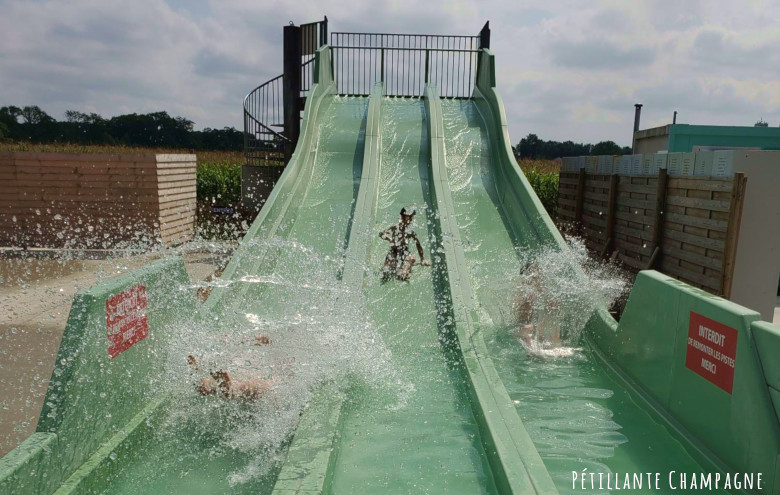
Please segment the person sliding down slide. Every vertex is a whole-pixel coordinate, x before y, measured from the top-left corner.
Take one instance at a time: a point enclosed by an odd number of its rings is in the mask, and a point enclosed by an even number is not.
[[[564,357],[572,355],[576,349],[569,347],[563,346],[561,338],[561,298],[551,290],[545,282],[541,268],[537,263],[533,262],[526,267],[523,280],[519,288],[514,305],[518,325],[513,333],[523,344],[529,354],[542,357]]]
[[[245,380],[237,380],[232,378],[230,373],[224,370],[218,370],[208,374],[211,376],[199,380],[195,387],[197,392],[202,395],[220,395],[225,398],[234,399],[249,399],[254,400],[258,399],[269,390],[274,383],[274,380],[251,379]],[[200,367],[197,360],[193,355],[189,355],[186,360],[194,372],[200,372]],[[259,336],[255,338],[254,346],[270,345],[270,341],[267,336]]]
[[[387,280],[391,275],[395,275],[399,280],[408,280],[411,274],[412,267],[416,260],[409,250],[409,240],[414,239],[420,259],[421,266],[431,266],[430,261],[425,260],[422,246],[415,232],[409,228],[413,220],[416,213],[415,209],[404,207],[400,213],[400,221],[379,234],[380,238],[391,243],[390,249],[386,257],[385,263],[382,271],[383,275],[383,280]]]

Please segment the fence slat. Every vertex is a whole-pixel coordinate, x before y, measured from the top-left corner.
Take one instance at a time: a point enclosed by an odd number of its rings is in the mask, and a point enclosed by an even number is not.
[[[631,251],[643,256],[649,257],[652,253],[652,250],[645,246],[637,244],[632,243],[621,239],[615,239],[613,242],[617,250],[622,250]]]
[[[702,237],[673,230],[667,230],[665,234],[668,238],[706,248],[710,249],[714,249],[722,252],[724,249],[724,242],[721,240]]]
[[[626,183],[618,182],[618,192],[631,192],[647,194],[656,194],[656,185],[637,185]]]
[[[590,203],[583,203],[583,210],[591,212],[598,214],[601,214],[606,216],[607,212],[607,205],[598,205]]]
[[[689,215],[674,213],[665,213],[666,221],[667,221],[689,226],[704,228],[720,232],[727,232],[728,225],[728,221],[703,218]]]
[[[677,177],[673,177],[669,179],[669,188],[680,189],[706,190],[713,191],[719,191],[730,192],[732,189],[732,179],[710,179],[706,180],[702,179],[683,178]]]
[[[635,199],[622,197],[618,196],[617,201],[617,206],[628,206],[634,208],[639,208],[643,209],[654,210],[655,206],[655,202],[654,201]]]
[[[615,218],[625,221],[630,222],[640,223],[647,226],[652,227],[654,217],[649,215],[644,215],[636,214],[632,211],[628,212],[628,211],[615,210]]]
[[[673,257],[666,257],[661,262],[661,269],[672,275],[677,276],[706,287],[713,291],[717,291],[721,282],[718,277],[713,277],[709,276],[689,270],[678,265],[673,262]]]
[[[575,218],[575,212],[573,211],[558,207],[556,211],[557,214],[565,216],[570,218],[573,219]]]
[[[728,212],[730,208],[730,202],[721,200],[712,200],[675,196],[669,195],[666,200],[667,204],[715,211]]]
[[[621,225],[615,225],[615,232],[629,236],[639,238],[646,241],[652,241],[652,232],[650,231],[641,230],[628,227]]]
[[[592,192],[590,191],[585,191],[584,195],[586,199],[594,201],[601,201],[606,203],[609,199],[609,194],[607,193],[605,194]]]
[[[722,261],[712,257],[704,256],[688,251],[683,250],[675,246],[669,242],[665,242],[662,246],[664,252],[677,258],[700,265],[704,267],[720,271],[722,268]]]
[[[595,225],[601,227],[606,228],[607,222],[605,218],[596,217],[596,216],[583,215],[583,223],[589,225]]]

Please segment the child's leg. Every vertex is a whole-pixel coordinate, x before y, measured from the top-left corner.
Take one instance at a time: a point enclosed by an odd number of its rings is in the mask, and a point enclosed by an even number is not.
[[[411,274],[412,267],[415,261],[415,257],[410,253],[404,260],[403,264],[400,269],[398,275],[399,279],[404,280],[408,280]]]
[[[232,384],[232,380],[230,374],[224,370],[220,370],[210,374],[215,381],[217,387],[224,396],[228,397],[231,393]]]
[[[193,368],[194,371],[200,371],[200,370],[197,359],[192,355],[188,355],[187,358],[187,362],[189,366]]]
[[[396,263],[392,250],[387,254],[384,265],[382,269],[382,276],[385,280],[389,278],[394,271]]]
[[[214,395],[217,391],[218,388],[217,383],[213,378],[203,378],[200,383],[200,384],[196,386],[196,391],[201,395]]]

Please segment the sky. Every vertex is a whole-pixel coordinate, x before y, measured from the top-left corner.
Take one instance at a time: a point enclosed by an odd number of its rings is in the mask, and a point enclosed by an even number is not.
[[[780,31],[775,25],[780,16],[780,2],[743,0],[523,1],[453,1],[449,2],[393,0],[286,1],[272,0],[53,0],[0,0],[0,105],[38,105],[55,118],[63,120],[66,109],[98,113],[106,117],[127,113],[167,112],[193,120],[197,128],[242,127],[242,100],[251,89],[282,72],[282,27],[292,21],[297,24],[315,21],[327,14],[331,31],[443,34],[477,34],[486,20],[491,22],[491,48],[495,52],[497,88],[505,103],[512,143],[533,132],[543,139],[595,143],[606,139],[630,146],[635,103],[643,103],[641,129],[670,123],[676,109],[679,123],[726,125],[752,125],[761,118],[772,126],[780,125]]]

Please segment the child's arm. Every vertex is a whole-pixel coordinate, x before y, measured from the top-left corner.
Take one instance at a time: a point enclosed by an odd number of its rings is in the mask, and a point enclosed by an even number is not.
[[[428,266],[430,265],[430,261],[426,261],[424,258],[424,254],[422,245],[417,236],[413,231],[410,235],[412,236],[415,241],[417,250],[420,257],[420,264],[424,266]]]
[[[387,229],[381,232],[379,235],[380,238],[387,241],[392,243],[393,241],[393,232],[396,226],[392,226]]]

